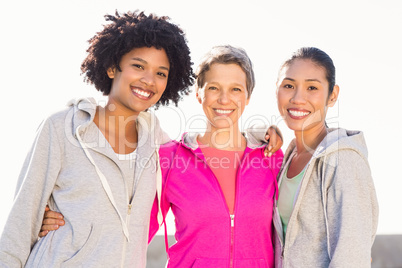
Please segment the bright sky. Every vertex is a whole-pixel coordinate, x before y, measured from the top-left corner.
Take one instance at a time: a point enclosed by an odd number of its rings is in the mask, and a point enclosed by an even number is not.
[[[94,88],[83,83],[80,73],[80,65],[86,54],[87,40],[100,30],[105,22],[103,16],[118,10],[123,12],[137,9],[168,16],[185,30],[195,66],[202,55],[215,45],[229,44],[242,47],[247,51],[254,64],[257,84],[242,120],[243,127],[249,125],[251,121],[262,120],[279,126],[285,135],[284,151],[292,138],[292,134],[278,116],[275,94],[275,83],[279,65],[292,52],[302,46],[315,46],[327,52],[333,59],[337,68],[337,82],[341,89],[338,104],[330,111],[327,119],[331,126],[364,131],[369,151],[369,159],[380,206],[379,234],[402,234],[402,215],[399,208],[402,203],[402,177],[399,171],[402,148],[400,141],[401,121],[399,114],[402,97],[401,75],[402,71],[402,28],[402,2],[398,0],[330,1],[254,1],[219,1],[213,0],[196,1],[94,1],[73,0],[67,1],[23,1],[1,1],[0,8],[2,14],[0,18],[1,40],[0,46],[3,99],[0,109],[2,128],[0,136],[2,142],[1,165],[2,176],[0,190],[0,231],[2,229],[12,204],[17,178],[24,159],[34,139],[36,128],[46,116],[64,107],[68,100],[78,97],[93,96],[97,98],[102,97]],[[171,107],[160,109],[157,113],[164,129],[174,138],[178,139],[181,132],[199,125],[202,112],[200,105],[195,101],[195,95],[191,94],[176,108]]]

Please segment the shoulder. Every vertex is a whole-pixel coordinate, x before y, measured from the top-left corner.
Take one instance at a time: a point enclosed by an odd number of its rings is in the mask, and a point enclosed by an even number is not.
[[[367,159],[358,152],[358,151],[350,149],[342,149],[321,158],[321,170],[323,178],[327,185],[327,187],[332,187],[341,188],[347,191],[356,191],[352,189],[361,189],[359,190],[374,188],[371,172]]]
[[[71,122],[72,115],[70,107],[66,107],[63,109],[55,112],[51,114],[44,118],[43,119],[37,130],[38,132],[42,132],[48,130],[64,130],[66,122]]]
[[[177,149],[179,146],[179,142],[175,141],[176,140],[171,140],[171,141],[164,144],[160,146],[159,151],[160,158],[172,158],[172,156],[176,153]]]
[[[52,114],[48,117],[51,121],[55,122],[65,122],[70,121],[74,118],[76,120],[81,119],[87,121],[89,117],[93,117],[95,115],[97,106],[95,99],[91,98],[83,98],[79,99],[73,99],[67,102],[66,106]]]
[[[355,170],[360,169],[363,164],[364,168],[369,166],[367,158],[359,151],[352,148],[344,148],[332,152],[320,158],[324,165],[334,168],[338,170]]]

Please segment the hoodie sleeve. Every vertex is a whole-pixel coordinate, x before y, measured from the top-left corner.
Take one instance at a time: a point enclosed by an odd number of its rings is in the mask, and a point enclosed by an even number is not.
[[[352,150],[341,150],[337,156],[337,165],[331,165],[331,161],[323,164],[326,166],[325,178],[331,178],[331,182],[327,190],[327,198],[326,202],[328,238],[328,251],[331,261],[329,267],[370,267],[371,263],[371,248],[375,237],[378,220],[378,204],[369,166],[366,160],[356,152]]]
[[[0,242],[0,267],[23,267],[27,261],[32,248],[38,238],[38,234],[40,230],[43,218],[45,207],[53,190],[61,165],[61,153],[60,146],[56,131],[50,118],[43,122],[38,131],[37,136],[31,149],[25,161],[18,180],[15,199],[3,231]]]
[[[245,135],[247,139],[249,142],[250,143],[254,145],[261,145],[268,142],[265,139],[266,133],[270,126],[262,124],[255,124],[257,125],[252,125],[252,126],[246,129]]]

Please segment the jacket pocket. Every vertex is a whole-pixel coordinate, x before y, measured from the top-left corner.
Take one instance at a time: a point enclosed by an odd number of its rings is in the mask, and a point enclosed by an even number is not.
[[[251,267],[256,268],[265,268],[269,267],[264,259],[237,259],[235,260],[234,261],[234,265],[232,265],[236,268],[247,268]]]
[[[223,267],[227,267],[229,263],[229,260],[227,259],[220,259],[202,258],[197,258],[191,267],[194,268],[215,268]]]
[[[88,259],[96,247],[100,236],[100,228],[96,227],[92,224],[90,232],[86,240],[81,248],[70,258],[64,261],[61,265],[61,267],[82,267],[84,258],[85,259],[89,260]]]
[[[43,265],[48,262],[47,259],[47,255],[49,254],[50,246],[51,243],[55,232],[50,232],[44,237],[39,239],[34,246],[27,261],[26,266],[27,267],[49,267],[49,265]]]
[[[219,259],[201,258],[197,258],[191,267],[196,268],[213,268],[228,267],[229,263],[229,259]],[[267,268],[268,266],[265,260],[263,259],[236,259],[235,258],[233,267],[238,268],[251,268],[249,267],[258,268]]]

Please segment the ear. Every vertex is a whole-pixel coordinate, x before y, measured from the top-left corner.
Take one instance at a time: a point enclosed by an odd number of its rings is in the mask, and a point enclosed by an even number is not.
[[[328,102],[328,107],[333,107],[335,104],[338,98],[339,94],[339,90],[340,90],[338,85],[335,85],[333,91],[329,97]]]
[[[202,104],[202,99],[201,94],[203,93],[201,93],[199,88],[197,86],[196,91],[196,97],[199,103]]]
[[[116,68],[111,68],[111,67],[107,69],[107,74],[110,79],[114,79],[115,73]]]

